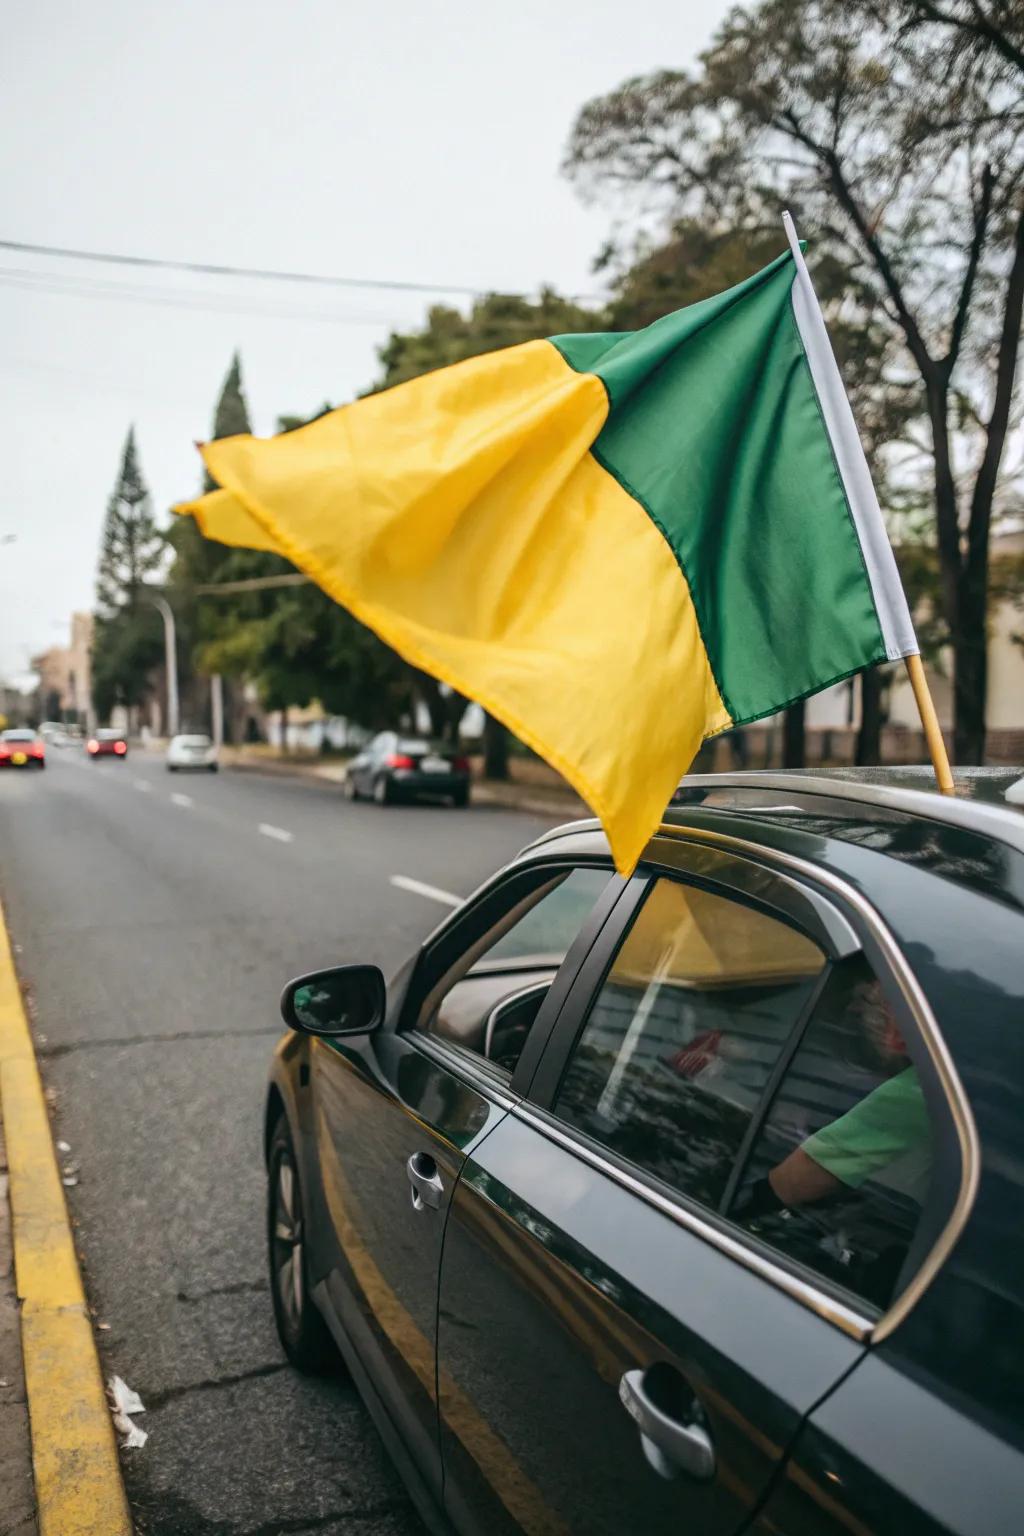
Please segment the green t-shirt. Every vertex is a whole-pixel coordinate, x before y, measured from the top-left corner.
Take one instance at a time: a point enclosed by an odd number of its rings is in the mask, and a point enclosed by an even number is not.
[[[807,1139],[802,1148],[821,1167],[852,1189],[859,1188],[868,1178],[899,1163],[890,1182],[921,1199],[931,1164],[930,1126],[916,1067],[909,1067],[875,1089],[848,1112]]]

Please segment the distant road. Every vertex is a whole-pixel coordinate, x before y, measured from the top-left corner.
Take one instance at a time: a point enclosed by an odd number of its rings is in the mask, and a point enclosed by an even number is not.
[[[370,959],[390,972],[450,909],[548,822],[498,809],[349,805],[334,785],[251,774],[171,775],[150,755],[94,763],[70,749],[50,751],[46,773],[0,773],[0,884],[21,974],[29,981],[44,1079],[56,1092],[56,1126],[79,1180],[69,1191],[105,1371],[121,1374],[146,1402],[147,1446],[124,1456],[129,1500],[144,1536],[412,1536],[422,1529],[354,1391],[341,1384],[300,1379],[286,1366],[275,1339],[265,1275],[260,1111],[267,1061],[279,1028],[276,999],[286,978],[325,963]]]

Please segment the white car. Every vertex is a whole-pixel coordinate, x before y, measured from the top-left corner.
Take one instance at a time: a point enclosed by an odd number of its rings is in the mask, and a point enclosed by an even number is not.
[[[218,768],[218,749],[207,734],[181,734],[172,738],[168,747],[166,765],[170,772],[192,769],[216,772]]]

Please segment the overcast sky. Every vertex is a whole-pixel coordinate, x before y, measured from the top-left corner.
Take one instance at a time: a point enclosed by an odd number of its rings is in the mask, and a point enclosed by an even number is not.
[[[592,293],[591,259],[615,220],[614,209],[583,207],[558,170],[576,109],[631,74],[692,62],[727,9],[726,0],[518,0],[514,6],[478,0],[286,0],[91,0],[87,6],[68,0],[1,0],[4,44],[0,61],[0,238],[159,257],[518,291],[549,282],[566,292]],[[342,292],[281,284],[134,272],[0,251],[0,541],[0,598],[0,679],[22,676],[30,655],[66,639],[70,612],[91,606],[100,527],[127,426],[134,423],[157,514],[196,489],[199,468],[192,441],[207,434],[214,401],[234,347],[240,348],[255,432],[270,433],[279,413],[307,413],[327,399],[340,404],[371,382],[387,331],[421,324],[429,299],[385,292]],[[42,288],[26,271],[56,277],[64,291]]]

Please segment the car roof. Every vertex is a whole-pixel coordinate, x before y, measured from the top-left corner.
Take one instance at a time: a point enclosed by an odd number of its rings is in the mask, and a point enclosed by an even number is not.
[[[796,770],[774,770],[687,775],[682,781],[673,804],[666,811],[661,825],[667,830],[686,824],[688,811],[696,808],[739,814],[749,821],[765,820],[777,825],[781,817],[798,829],[801,822],[824,818],[889,821],[896,814],[971,831],[1024,852],[1024,802],[1006,798],[1008,790],[1024,782],[1024,768],[954,768],[954,796],[941,795],[929,765],[891,768]],[[549,832],[530,845],[533,849],[572,833],[601,831],[597,820],[568,823]]]

